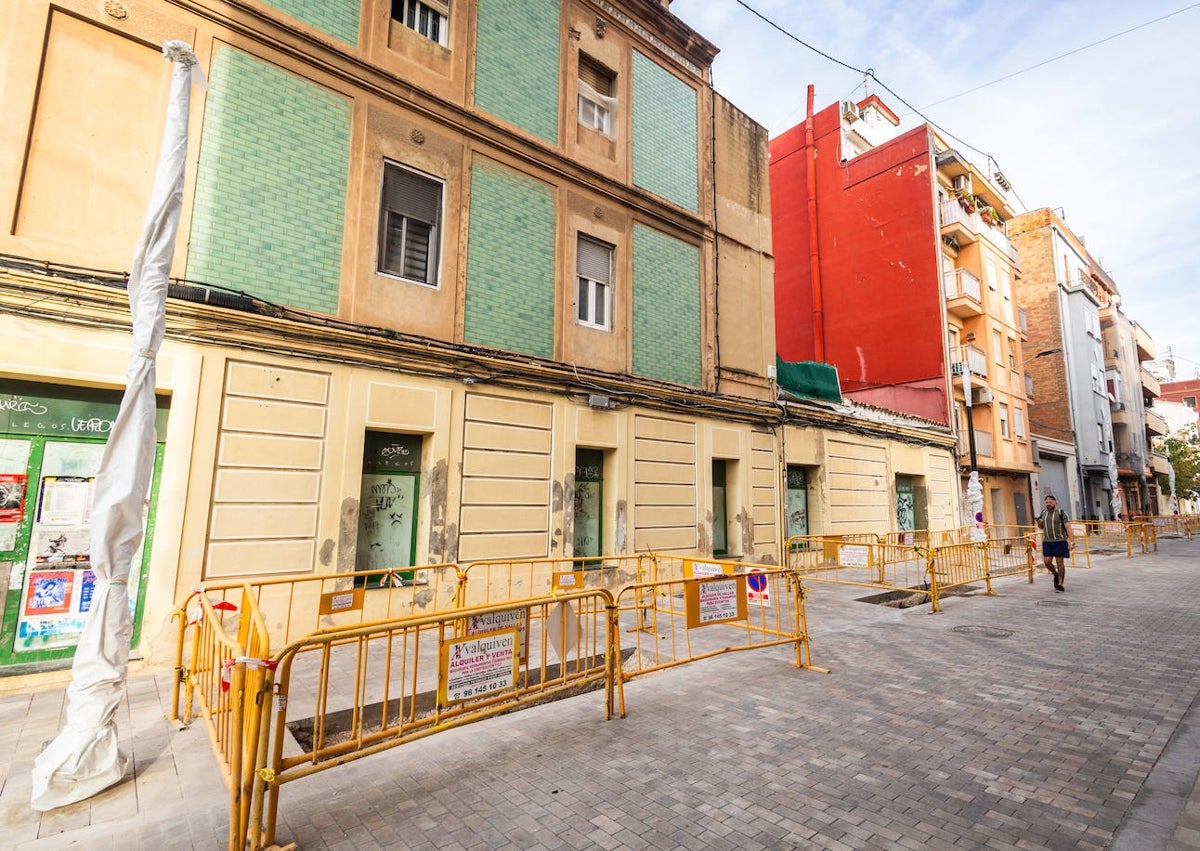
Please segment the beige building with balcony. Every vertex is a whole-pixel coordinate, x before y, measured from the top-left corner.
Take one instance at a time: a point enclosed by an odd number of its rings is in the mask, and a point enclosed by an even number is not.
[[[988,176],[936,136],[937,192],[946,311],[947,342],[952,366],[953,425],[959,434],[960,465],[971,468],[971,425],[974,430],[975,461],[985,493],[985,520],[998,526],[1031,524],[1039,508],[1031,502],[1030,475],[1036,473],[1029,408],[1032,385],[1025,368],[1026,315],[1016,295],[1021,272],[1018,253],[1007,234],[1007,223],[1013,216],[1003,175]]]

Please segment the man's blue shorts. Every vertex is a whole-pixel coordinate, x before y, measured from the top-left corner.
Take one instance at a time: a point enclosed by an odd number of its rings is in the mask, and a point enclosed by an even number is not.
[[[1043,557],[1061,557],[1065,559],[1070,558],[1070,549],[1067,541],[1048,541],[1044,540],[1042,545]]]

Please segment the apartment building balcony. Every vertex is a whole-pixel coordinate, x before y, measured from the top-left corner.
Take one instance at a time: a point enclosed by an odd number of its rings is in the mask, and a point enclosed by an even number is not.
[[[1130,476],[1144,475],[1146,471],[1146,460],[1140,453],[1126,452],[1116,452],[1116,460],[1119,474]]]
[[[956,268],[946,273],[944,277],[948,312],[961,318],[968,318],[983,315],[980,280],[966,269]]]
[[[1027,398],[1032,401],[1034,398],[1034,383],[1033,376],[1027,373],[1024,376],[1025,393]]]
[[[993,453],[992,433],[975,429],[976,456],[991,457]],[[968,434],[964,431],[959,433],[958,444],[959,455],[965,459],[969,460],[970,451]]]
[[[964,362],[972,375],[979,378],[972,378],[972,386],[976,388],[985,385],[988,374],[988,361],[986,352],[972,345],[954,347],[950,350],[948,359],[951,364],[951,371],[954,376],[961,376],[963,371]]]
[[[1137,350],[1137,357],[1140,362],[1154,360],[1156,356],[1156,350],[1154,342],[1150,336],[1137,322],[1133,323],[1134,338]]]
[[[953,198],[940,203],[940,232],[942,236],[952,238],[960,245],[972,244],[978,241],[982,223],[977,212],[969,212],[958,198]]]
[[[1145,429],[1148,436],[1164,436],[1168,434],[1169,429],[1165,419],[1162,415],[1152,409],[1148,408],[1145,411]]]
[[[1151,470],[1155,475],[1170,476],[1171,466],[1167,454],[1157,451],[1152,453],[1150,461]]]
[[[1014,267],[1019,268],[1019,253],[1005,232],[1003,222],[995,226],[983,226],[980,230],[980,235],[1011,261]]]
[[[1143,396],[1150,398],[1157,398],[1161,397],[1161,385],[1158,379],[1145,368],[1140,368],[1141,383],[1143,390]]]

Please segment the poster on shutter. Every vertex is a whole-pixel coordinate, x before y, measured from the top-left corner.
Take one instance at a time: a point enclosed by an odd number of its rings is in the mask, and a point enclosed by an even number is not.
[[[74,565],[89,562],[90,536],[90,527],[77,527],[35,526],[30,544],[30,549],[35,564],[40,565],[63,564]]]
[[[23,474],[0,474],[0,524],[19,524],[23,518],[27,477]]]
[[[71,609],[74,571],[68,570],[55,570],[51,571],[33,571],[29,577],[24,612],[27,617],[62,614],[68,613]]]
[[[90,520],[94,478],[47,476],[42,478],[40,500],[38,510],[37,523],[46,526],[69,526],[87,524]]]

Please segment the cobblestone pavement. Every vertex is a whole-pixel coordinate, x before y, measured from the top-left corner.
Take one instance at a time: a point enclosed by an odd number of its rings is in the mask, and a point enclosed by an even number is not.
[[[998,581],[999,596],[949,597],[938,615],[925,606],[901,611],[855,601],[869,590],[825,585],[813,588],[807,603],[814,663],[832,669],[828,675],[792,667],[785,648],[733,653],[640,678],[625,686],[627,718],[604,721],[601,693],[582,695],[453,730],[283,786],[277,839],[308,849],[445,849],[542,848],[719,849],[1200,849],[1200,709],[1200,587],[1200,541],[1164,540],[1154,555],[1094,557],[1092,569],[1069,571],[1066,594],[1054,594],[1048,573]],[[64,700],[62,689],[0,695],[0,766],[8,775],[0,795],[0,846],[22,848],[222,848],[227,841],[224,787],[201,725],[177,733],[161,719],[170,679],[162,673],[131,677],[120,729],[134,755],[135,776],[89,801],[39,816],[27,807],[32,758],[57,731]]]

